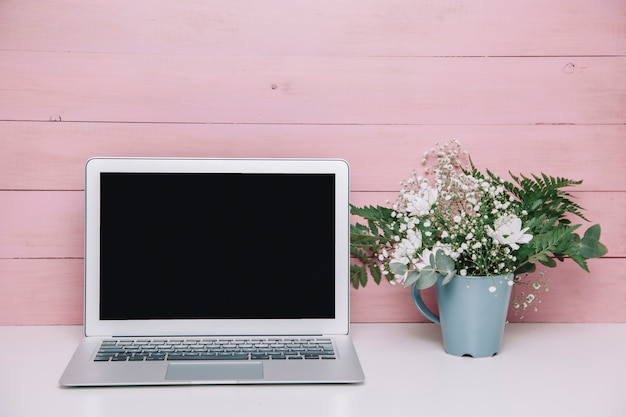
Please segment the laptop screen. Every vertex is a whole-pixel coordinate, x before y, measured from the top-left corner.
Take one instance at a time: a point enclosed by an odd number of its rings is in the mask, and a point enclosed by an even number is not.
[[[241,319],[325,319],[335,317],[335,176],[331,173],[250,173],[102,172],[100,176],[100,320]]]
[[[92,158],[86,163],[85,204],[85,332],[87,336],[206,335],[348,334],[349,326],[349,166],[344,160],[331,159],[128,158]]]

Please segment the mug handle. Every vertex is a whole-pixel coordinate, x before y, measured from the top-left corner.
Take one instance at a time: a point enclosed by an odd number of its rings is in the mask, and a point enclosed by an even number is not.
[[[423,316],[432,322],[440,325],[440,318],[435,314],[427,308],[422,299],[420,291],[414,283],[412,289],[412,295],[413,301],[417,308]]]

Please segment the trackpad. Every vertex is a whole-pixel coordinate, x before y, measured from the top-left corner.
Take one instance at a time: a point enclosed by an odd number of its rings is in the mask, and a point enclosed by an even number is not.
[[[213,362],[208,363],[170,363],[165,376],[166,380],[182,380],[191,381],[214,380],[238,380],[259,379],[263,379],[263,365],[259,362],[239,362],[235,363]]]
[[[206,362],[204,363],[170,363],[167,368],[167,372],[165,375],[165,380],[186,381],[228,380],[253,379],[259,379],[263,378],[263,364],[259,362]]]

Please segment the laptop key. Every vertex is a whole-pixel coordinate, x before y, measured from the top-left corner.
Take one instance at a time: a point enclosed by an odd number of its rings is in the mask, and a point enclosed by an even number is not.
[[[128,358],[129,361],[143,361],[145,358],[145,356],[141,355],[134,355]]]
[[[118,355],[120,356],[116,356],[112,358],[111,357],[111,361],[125,361],[129,358],[125,355]]]
[[[125,353],[126,351],[126,349],[119,347],[102,347],[99,349],[99,353]]]
[[[248,360],[250,355],[246,354],[220,354],[213,356],[208,354],[208,358],[212,360]]]
[[[316,354],[311,354],[305,353],[304,355],[304,359],[319,359],[320,357],[320,355]]]
[[[189,354],[185,355],[177,354],[169,354],[166,359],[171,361],[188,360],[248,360],[249,356],[246,354]]]
[[[270,359],[270,356],[266,353],[252,353],[251,356],[250,356],[252,360],[265,360]]]
[[[303,360],[335,359],[332,343],[327,339],[321,339],[279,340],[275,339],[243,340],[196,340],[189,339],[185,340],[120,341],[108,340],[103,342],[94,360],[99,362],[110,361],[156,361],[169,360],[173,361],[224,360],[281,360],[288,359]]]

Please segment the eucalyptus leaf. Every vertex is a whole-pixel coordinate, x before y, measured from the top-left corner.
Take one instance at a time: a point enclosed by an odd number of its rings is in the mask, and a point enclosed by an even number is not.
[[[586,258],[597,258],[602,256],[609,252],[605,245],[604,245],[597,240],[592,238],[589,238],[585,235],[580,242],[580,246],[579,251],[582,256]]]
[[[449,283],[456,275],[456,270],[454,270],[450,272],[443,278],[442,283],[442,285],[445,285]]]
[[[584,238],[588,238],[596,240],[600,239],[601,232],[601,228],[599,224],[597,224],[590,227],[586,230],[584,234]]]
[[[438,238],[445,231],[451,232],[450,219],[442,215],[449,207],[449,203],[438,198],[443,194],[438,192],[434,210],[414,221],[405,216],[404,207],[363,206],[358,208],[350,203],[350,213],[361,218],[361,222],[351,225],[351,256],[355,263],[364,267],[351,269],[351,281],[354,287],[364,286],[370,277],[378,284],[384,278],[393,282],[394,275],[405,277],[405,286],[413,285],[420,289],[427,288],[435,284],[440,275],[444,285],[452,280],[459,269],[466,269],[471,275],[483,275],[508,255],[499,251],[503,245],[498,245],[497,251],[488,253],[479,247],[476,253],[468,249],[468,256],[455,260],[440,249],[439,242],[454,248],[459,237]],[[592,225],[583,233],[575,233],[578,228],[583,231],[582,225],[572,221],[576,217],[587,220],[582,213],[584,209],[572,200],[571,195],[564,189],[579,184],[583,181],[545,175],[515,175],[509,172],[513,182],[505,181],[488,169],[486,176],[480,172],[469,158],[470,168],[461,168],[463,172],[481,182],[503,187],[512,199],[511,213],[524,213],[521,225],[533,239],[516,248],[513,254],[516,260],[511,262],[516,274],[532,273],[539,267],[555,267],[559,261],[570,259],[577,263],[583,270],[588,271],[587,259],[600,257],[609,252],[600,241],[600,225]],[[422,234],[423,241],[419,252],[401,253],[409,260],[405,264],[398,262],[396,257],[378,257],[382,250],[392,254],[398,249],[397,242],[407,237],[409,221],[416,226]],[[492,198],[485,194],[485,201],[481,200],[480,219],[492,225],[499,215],[498,211],[491,211]],[[418,262],[426,261],[430,264],[418,272],[413,266]],[[431,254],[425,259],[418,259],[426,248]],[[383,275],[380,266],[388,267],[392,273]],[[411,185],[403,188],[402,193],[415,191]],[[468,260],[471,254],[482,261],[474,263]],[[459,208],[462,214],[462,204],[453,209]]]
[[[453,259],[447,255],[441,250],[436,252],[436,268],[439,272],[443,272],[448,273],[454,270],[455,266],[455,263]]]
[[[416,287],[421,290],[431,287],[436,283],[439,274],[433,270],[431,270],[424,268],[419,275],[419,279],[416,282]]]
[[[395,263],[390,263],[390,269],[393,274],[402,275],[406,273],[408,269],[407,265],[397,262],[393,262]]]
[[[422,272],[414,270],[409,273],[404,283],[404,287],[407,287],[418,281]]]

